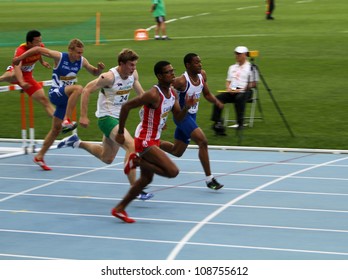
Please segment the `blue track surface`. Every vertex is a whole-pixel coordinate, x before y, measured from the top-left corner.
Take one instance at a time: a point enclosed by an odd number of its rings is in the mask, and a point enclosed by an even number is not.
[[[33,154],[0,159],[0,260],[24,259],[161,260],[177,259],[182,260],[218,259],[227,260],[272,260],[276,259],[291,260],[331,260],[348,259],[348,156],[343,154],[222,150],[210,149],[212,173],[226,186],[217,192],[206,188],[205,179],[196,149],[188,149],[182,158],[173,158],[181,172],[174,180],[156,176],[148,190],[156,195],[149,201],[133,201],[126,210],[137,222],[133,224],[126,224],[110,215],[110,210],[123,196],[130,186],[123,172],[124,151],[120,151],[113,164],[107,166],[83,150],[67,148],[60,150],[50,150],[45,159],[53,171],[43,171],[32,162]]]

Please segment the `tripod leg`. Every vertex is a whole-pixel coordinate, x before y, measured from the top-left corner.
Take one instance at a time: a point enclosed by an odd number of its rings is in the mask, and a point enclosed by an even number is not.
[[[270,88],[268,86],[258,67],[255,65],[257,68],[260,78],[263,83],[273,102],[276,108],[284,123],[289,132],[292,137],[296,137],[295,136],[290,127],[284,115],[279,106],[272,93]]]
[[[256,100],[259,112],[261,116],[262,121],[264,118],[263,112],[260,99],[259,94],[258,87],[255,88],[255,89],[257,93],[257,100]]]

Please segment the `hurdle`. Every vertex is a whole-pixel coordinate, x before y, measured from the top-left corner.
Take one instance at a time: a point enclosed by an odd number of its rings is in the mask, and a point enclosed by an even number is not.
[[[32,98],[29,96],[27,97],[28,101],[29,126],[29,140],[27,133],[27,127],[26,104],[26,93],[24,93],[21,87],[17,85],[11,85],[7,86],[0,86],[0,93],[9,91],[20,90],[20,99],[21,121],[21,133],[22,151],[26,154],[31,153],[29,152],[35,153],[35,137],[34,116],[34,107]],[[52,80],[47,81],[43,81],[39,82],[40,85],[45,86],[52,86]]]

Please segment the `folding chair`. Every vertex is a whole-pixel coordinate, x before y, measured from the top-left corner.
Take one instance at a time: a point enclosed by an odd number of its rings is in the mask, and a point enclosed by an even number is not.
[[[258,96],[258,88],[256,87],[252,89],[252,94],[250,99],[245,102],[251,104],[250,109],[250,113],[248,117],[244,116],[244,120],[248,120],[248,123],[244,123],[245,126],[253,127],[254,121],[255,119],[259,119],[263,120],[263,113],[259,97]],[[231,107],[232,106],[233,106],[232,111],[234,114],[234,103],[232,103],[231,102],[231,106],[229,106],[225,106],[224,122],[224,126],[227,127],[234,128],[238,127],[238,123],[237,125],[235,119],[230,119],[230,113]],[[256,116],[256,107],[258,107],[258,110],[260,114],[260,116]],[[228,125],[228,123],[236,123],[233,125]],[[247,110],[246,108],[245,113]]]

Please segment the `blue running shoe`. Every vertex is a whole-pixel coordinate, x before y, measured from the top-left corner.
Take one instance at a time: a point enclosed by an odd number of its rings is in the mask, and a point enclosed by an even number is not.
[[[58,149],[66,147],[71,147],[75,148],[78,147],[80,140],[76,133],[72,135],[63,139],[58,143],[57,147]]]
[[[143,191],[144,192],[142,192],[136,197],[139,199],[144,201],[147,200],[152,199],[150,198],[154,197],[154,194],[150,193],[147,193]]]

